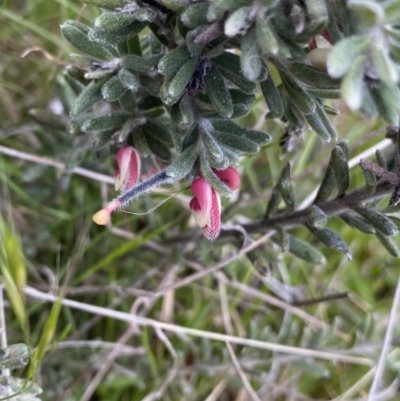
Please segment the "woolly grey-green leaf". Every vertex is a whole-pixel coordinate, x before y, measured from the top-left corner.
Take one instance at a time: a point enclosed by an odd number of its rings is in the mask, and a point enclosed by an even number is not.
[[[233,104],[242,104],[247,106],[251,106],[254,102],[256,98],[254,94],[249,94],[244,92],[239,89],[230,89],[229,91]]]
[[[274,117],[278,118],[282,118],[284,111],[282,101],[279,93],[272,78],[271,74],[268,74],[266,79],[260,82],[261,89],[267,105],[270,111]]]
[[[195,122],[192,126],[187,129],[183,135],[182,148],[185,148],[198,141],[199,137],[199,126],[197,122]]]
[[[112,113],[98,117],[96,117],[86,121],[82,126],[82,132],[92,132],[100,130],[111,129],[115,129],[121,126],[122,123],[125,122],[128,116],[124,113],[118,112],[114,112],[116,113]]]
[[[171,106],[178,102],[180,98],[180,96],[172,96],[169,92],[169,86],[171,82],[171,81],[166,78],[165,77],[163,84],[161,85],[159,95],[162,102],[169,106]]]
[[[286,206],[286,213],[293,213],[295,206],[295,199],[294,192],[291,180],[291,167],[289,162],[283,169],[280,176],[279,180],[276,186]]]
[[[338,135],[336,130],[324,109],[323,105],[319,102],[316,102],[316,111],[321,121],[324,125],[326,129],[330,136],[331,140],[335,142],[338,138]]]
[[[307,86],[306,89],[308,93],[312,96],[316,98],[327,99],[339,99],[340,97],[340,90],[338,89],[316,89],[310,86]]]
[[[342,82],[341,87],[341,93],[343,99],[352,110],[357,110],[361,108],[362,103],[364,83],[364,70],[366,66],[367,59],[366,55],[362,54],[355,58],[352,64],[348,70]]]
[[[289,236],[287,232],[287,231],[282,228],[277,228],[276,233],[277,233],[275,237],[276,237],[278,242],[281,247],[282,252],[286,252],[289,251],[289,246],[290,248],[289,241]]]
[[[284,63],[278,58],[274,58],[273,62],[279,73],[281,77],[282,83],[289,96],[291,100],[303,113],[308,114],[315,112],[315,102],[313,98],[307,93],[301,85],[300,81],[289,71]]]
[[[397,245],[395,241],[391,236],[387,236],[383,234],[380,232],[376,232],[376,235],[381,244],[382,244],[389,253],[390,254],[395,257],[398,258],[400,257],[400,250]]]
[[[218,164],[219,163],[224,159],[224,153],[221,147],[215,139],[213,135],[214,134],[210,134],[206,131],[202,131],[202,139],[208,154],[210,161],[212,160],[213,162]]]
[[[261,71],[263,62],[262,62],[260,50],[257,43],[257,37],[255,28],[251,28],[242,38],[241,43],[241,53],[240,57],[241,67],[244,77],[251,81],[255,81],[259,78]]]
[[[266,219],[267,219],[278,210],[279,204],[281,203],[282,199],[280,192],[276,187],[274,187],[270,198],[268,202],[268,203],[264,217]]]
[[[163,105],[161,99],[155,96],[145,96],[138,100],[137,107],[140,110],[150,110],[158,108]]]
[[[127,89],[122,83],[118,75],[111,77],[102,87],[101,92],[104,99],[110,102],[112,102],[116,101],[121,98],[126,91]]]
[[[305,115],[301,113],[301,111],[291,102],[287,93],[283,91],[282,96],[282,102],[284,110],[284,115],[287,120],[292,124],[297,127],[301,127],[302,128],[305,124]]]
[[[244,35],[251,24],[251,18],[253,7],[249,6],[244,6],[246,7],[241,7],[237,9],[229,15],[224,24],[224,32],[227,37],[233,37],[239,34]]]
[[[59,91],[60,95],[60,99],[65,113],[68,114],[73,106],[74,103],[76,98],[76,94],[74,90],[71,86],[63,76],[58,76],[56,79],[56,85]]]
[[[378,87],[379,90],[381,95],[385,100],[393,109],[397,114],[400,114],[400,90],[398,86],[396,85],[389,85],[383,82],[379,82]]]
[[[204,177],[210,185],[224,197],[228,197],[228,198],[232,196],[232,192],[230,188],[217,177],[213,171],[205,155],[202,153],[200,160],[200,166],[201,172]]]
[[[102,89],[101,91],[103,85],[106,81],[106,79],[100,79],[102,80],[94,81],[90,82],[88,86],[83,90],[77,98],[70,112],[70,116],[74,119],[92,107],[94,103],[102,99]]]
[[[175,180],[179,180],[183,178],[189,174],[198,156],[198,147],[197,143],[193,144],[185,149],[183,151],[177,159],[168,166],[166,170],[167,174]]]
[[[355,228],[364,233],[369,234],[375,234],[376,230],[361,217],[353,213],[352,214],[348,213],[340,214],[340,218],[347,224],[351,227]]]
[[[386,170],[387,170],[387,166],[386,159],[381,150],[377,149],[379,150],[376,150],[375,154],[377,161],[378,165]]]
[[[176,48],[169,52],[163,57],[161,59],[158,64],[158,71],[165,76],[168,80],[172,80],[172,79],[182,66],[184,64],[185,64],[190,57],[190,53],[188,51],[186,46],[183,46]]]
[[[180,132],[179,131],[179,125],[181,118],[179,103],[177,103],[172,106],[170,111],[171,125],[171,138],[175,149],[179,152],[181,151],[182,147],[182,136]]]
[[[328,71],[331,77],[336,78],[342,77],[353,63],[355,57],[364,52],[370,45],[373,37],[369,34],[365,34],[363,35],[356,35],[342,39],[339,43],[335,45],[329,54],[327,61]]]
[[[160,141],[168,145],[172,144],[172,141],[171,136],[168,129],[161,123],[160,122],[150,118],[147,118],[147,122],[143,125],[143,129],[149,133],[151,135],[155,137]]]
[[[81,68],[84,69],[92,66],[93,63],[98,62],[98,59],[92,57],[85,54],[81,54],[73,53],[69,55],[70,60],[73,65]]]
[[[122,109],[124,111],[128,113],[131,113],[135,111],[136,107],[136,100],[134,95],[131,91],[127,91],[118,101],[119,105]]]
[[[262,12],[257,13],[256,25],[256,29],[257,41],[262,53],[269,54],[277,54],[279,49],[279,44],[275,33],[270,23],[269,17],[264,16]]]
[[[125,143],[129,135],[137,128],[145,123],[146,119],[145,117],[142,117],[138,118],[128,118],[124,123],[118,133],[118,136],[116,136],[118,142],[123,143]],[[125,118],[127,117],[125,114]]]
[[[146,136],[141,128],[136,128],[134,131],[133,135],[131,136],[133,144],[133,146],[137,149],[141,156],[146,157],[150,154],[150,150],[148,142],[146,138]]]
[[[198,57],[192,57],[181,67],[172,80],[168,88],[169,94],[174,97],[181,96],[196,70],[199,61]]]
[[[240,61],[240,57],[231,53],[225,52],[211,60],[215,63],[219,68],[224,77],[233,83],[244,92],[251,94],[256,91],[256,84],[244,77],[241,70]]]
[[[396,104],[392,103],[390,97],[386,95],[390,92],[387,90],[385,91],[383,82],[372,83],[369,87],[369,91],[376,107],[380,115],[385,121],[391,125],[397,125],[399,122],[399,118],[398,113],[393,107],[397,106]]]
[[[329,198],[336,186],[336,182],[335,175],[332,168],[328,167],[326,171],[323,179],[318,190],[314,204],[318,204],[323,202],[327,200]]]
[[[384,12],[385,10],[384,22],[387,24],[397,24],[400,19],[400,3],[396,1],[392,0],[384,3]]]
[[[239,164],[241,156],[241,152],[240,152],[228,147],[222,146],[225,158],[227,159],[229,167],[230,166],[236,166]]]
[[[314,113],[310,114],[306,114],[305,117],[308,123],[313,130],[324,140],[328,142],[332,141],[331,140],[331,136],[326,126],[322,121],[318,113],[315,111]]]
[[[171,158],[171,153],[167,145],[165,145],[162,141],[158,140],[156,136],[150,135],[147,134],[145,137],[149,147],[152,153],[153,153],[161,160],[165,162],[169,162]]]
[[[134,70],[140,72],[144,72],[146,73],[152,71],[154,68],[154,64],[151,62],[140,56],[133,54],[123,56],[120,62],[121,67]]]
[[[377,184],[377,180],[375,174],[370,170],[365,168],[363,164],[360,164],[366,183],[366,188],[368,193],[374,193],[376,189]]]
[[[241,7],[249,5],[250,1],[248,0],[219,0],[211,3],[207,16],[208,21],[213,21],[219,19],[223,17],[226,11],[231,11]]]
[[[189,6],[185,8],[181,15],[181,20],[183,24],[190,28],[195,28],[201,25],[207,24],[208,20],[207,19],[207,14],[209,5],[208,2],[199,2]]]
[[[313,227],[320,229],[325,227],[327,222],[327,217],[325,213],[317,206],[316,205],[312,205],[309,210],[308,217],[308,224]]]
[[[390,58],[388,45],[381,40],[376,39],[371,48],[370,55],[372,62],[372,64],[378,76],[382,81],[388,85],[394,85],[398,82],[399,76],[398,71],[398,67]]]
[[[339,89],[340,81],[329,76],[326,72],[307,64],[300,62],[294,61],[287,64],[288,69],[292,72],[295,77],[306,84],[319,89]]]
[[[335,146],[332,151],[330,160],[329,164],[333,171],[335,176],[338,193],[340,195],[344,194],[347,190],[349,186],[350,180],[350,173],[348,163],[346,156],[340,146]]]
[[[299,258],[307,262],[315,264],[325,264],[326,260],[325,256],[319,251],[308,243],[300,239],[288,234],[288,238],[289,242],[288,251]],[[271,238],[274,240],[274,237]]]
[[[244,138],[248,139],[256,143],[261,146],[268,144],[271,141],[272,137],[267,133],[266,133],[259,131],[248,129],[246,129],[246,131],[244,135]]]
[[[91,138],[91,147],[92,151],[96,151],[105,150],[109,145],[111,139],[115,133],[115,129],[105,129],[107,130],[103,130],[97,131],[91,135],[90,140]]]
[[[147,24],[146,22],[135,21],[130,24],[120,29],[114,30],[108,30],[96,28],[95,29],[91,29],[88,36],[90,40],[104,45],[115,45],[130,39],[134,37],[138,34],[145,28]]]
[[[254,130],[241,126],[233,121],[228,119],[216,119],[211,122],[213,126],[216,131],[229,134],[238,136],[240,138],[245,138],[250,140],[256,143],[261,146],[267,144],[271,141],[271,136],[268,134],[261,131]]]
[[[157,20],[157,12],[153,9],[147,7],[143,7],[138,10],[134,14],[137,21],[146,22],[153,22]]]
[[[337,109],[329,106],[325,104],[322,104],[322,106],[326,114],[329,115],[336,116],[340,114],[340,111]]]
[[[347,140],[343,140],[337,143],[337,145],[341,148],[346,158],[346,160],[348,160],[350,156],[350,149],[349,144]]]
[[[207,93],[212,103],[220,115],[224,117],[230,117],[233,112],[233,106],[231,97],[229,92],[225,85],[224,79],[220,72],[218,68],[212,65],[204,78],[205,86],[206,84]]]
[[[382,21],[384,14],[384,10],[382,6],[376,2],[360,0],[353,0],[349,2],[348,6],[357,16],[358,23],[360,28],[363,29],[368,28]]]
[[[92,5],[96,7],[112,10],[113,10],[117,8],[121,8],[125,6],[127,4],[131,4],[130,0],[82,0],[85,2],[84,3]]]
[[[311,19],[315,20],[317,19],[328,20],[328,13],[327,6],[325,1],[315,0],[305,0],[305,4],[307,8],[308,15],[309,15]]]
[[[123,86],[128,89],[133,91],[137,91],[138,87],[138,80],[136,75],[128,70],[124,68],[123,68],[118,72],[118,76]]]
[[[139,81],[143,88],[148,91],[151,95],[159,97],[160,93],[161,86],[158,81],[146,75],[142,74],[140,74],[139,79]]]
[[[75,21],[67,21],[60,26],[63,35],[65,39],[69,42],[75,47],[81,51],[95,58],[105,60],[109,59],[111,57],[109,52],[105,48],[100,45],[89,40],[88,36],[89,30],[86,26]]]
[[[84,75],[85,79],[90,80],[96,80],[107,77],[108,78],[109,78],[114,74],[114,70],[112,69],[108,69],[102,70],[104,69],[99,69],[94,71],[86,72]]]
[[[338,234],[327,228],[322,229],[318,229],[311,226],[307,225],[308,230],[320,241],[329,248],[339,250],[343,252],[347,257],[350,261],[352,258],[350,252],[346,244],[343,240]]]
[[[124,13],[118,12],[105,12],[95,19],[94,26],[96,28],[102,29],[106,31],[113,31],[122,29],[136,20],[135,15],[131,14]]]
[[[374,209],[366,207],[355,206],[351,205],[351,208],[362,217],[378,231],[384,235],[389,236],[395,235],[398,231],[397,226],[393,223],[391,219],[380,212]]]
[[[244,153],[249,154],[253,154],[258,153],[260,149],[259,145],[255,142],[244,137],[241,137],[227,133],[223,132],[216,131],[213,135],[218,142],[223,145]]]
[[[29,361],[30,356],[30,352],[28,346],[22,342],[17,344],[13,344],[9,346],[4,348],[0,348],[0,365],[1,369],[17,369],[26,366]]]

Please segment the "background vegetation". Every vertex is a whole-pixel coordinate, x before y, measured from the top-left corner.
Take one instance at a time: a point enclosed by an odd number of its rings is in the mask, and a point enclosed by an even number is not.
[[[115,166],[111,157],[105,163],[86,151],[71,155],[69,151],[78,139],[56,130],[43,129],[28,112],[33,108],[58,109],[57,76],[65,65],[72,50],[60,34],[59,24],[69,18],[91,23],[98,14],[98,9],[71,0],[37,1],[2,1],[0,12],[0,101],[1,256],[3,284],[9,294],[2,302],[2,345],[28,343],[32,355],[30,366],[12,372],[15,377],[33,378],[43,390],[43,400],[248,400],[343,400],[358,399],[393,400],[398,398],[399,344],[400,328],[393,329],[393,338],[385,337],[388,327],[399,318],[398,295],[394,297],[399,273],[397,261],[386,252],[374,236],[362,234],[332,218],[328,224],[343,236],[353,256],[351,262],[338,251],[320,247],[327,263],[315,266],[285,253],[264,238],[262,247],[247,256],[225,241],[211,243],[200,236],[184,235],[193,224],[188,206],[189,194],[175,187],[164,193],[144,197],[114,217],[112,227],[96,227],[91,222],[91,215],[115,194],[110,185]],[[270,182],[276,183],[287,156],[282,157],[278,142],[282,133],[264,120],[264,103],[260,100],[241,124],[270,132],[276,144],[243,161],[241,165],[242,194],[225,205],[224,223],[234,215],[238,223],[263,215],[271,190]],[[301,151],[291,156],[294,182],[298,204],[310,194],[321,180],[332,146],[321,141],[315,134],[309,133],[295,144]],[[385,124],[380,120],[363,120],[335,101],[342,114],[332,119],[341,138],[350,141],[351,158],[378,145],[384,147]],[[358,166],[351,173],[351,188],[364,185]],[[295,229],[296,235],[314,243],[306,229]],[[21,389],[31,400],[36,389],[29,387]],[[23,382],[15,381],[13,389],[21,388]],[[4,394],[11,388],[3,380]],[[57,293],[63,300],[55,302]],[[21,151],[12,155],[10,149]]]

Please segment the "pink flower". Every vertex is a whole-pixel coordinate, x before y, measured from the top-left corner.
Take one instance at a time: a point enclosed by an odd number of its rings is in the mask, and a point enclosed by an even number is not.
[[[211,186],[204,177],[199,177],[192,182],[191,189],[195,196],[190,203],[190,207],[193,216],[198,226],[202,229],[204,236],[210,240],[213,240],[217,238],[220,232],[221,224],[221,203],[219,193],[213,188]],[[240,186],[240,178],[236,170],[231,167],[226,168],[228,169],[215,171],[215,173],[230,189],[235,190]]]
[[[235,190],[239,188],[240,186],[240,177],[237,171],[237,170],[232,167],[229,167],[223,170],[218,170],[214,171],[215,173],[221,181],[227,185],[231,190]]]
[[[115,178],[115,189],[125,191],[129,189],[135,185],[138,181],[140,173],[141,167],[141,160],[140,156],[138,152],[134,147],[130,146],[124,146],[117,151],[116,157],[119,169],[116,171]]]

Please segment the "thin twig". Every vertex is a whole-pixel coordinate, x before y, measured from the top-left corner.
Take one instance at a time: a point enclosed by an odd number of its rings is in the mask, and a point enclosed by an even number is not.
[[[380,389],[386,361],[388,352],[392,342],[394,332],[396,325],[398,309],[400,304],[400,277],[399,277],[396,288],[396,290],[391,309],[388,321],[387,328],[384,339],[380,356],[378,362],[376,371],[371,387],[368,397],[368,401],[374,401],[376,392]]]
[[[246,338],[242,338],[223,334],[190,328],[168,323],[160,322],[156,320],[118,311],[79,302],[63,298],[60,302],[65,306],[122,321],[143,326],[148,326],[180,334],[184,334],[213,340],[227,342],[267,350],[295,355],[301,357],[306,357],[323,359],[331,361],[338,361],[350,363],[370,366],[373,361],[369,358],[346,355],[339,352],[332,352],[309,349],[285,345],[268,342]],[[55,302],[59,300],[59,297],[41,292],[31,287],[26,286],[25,291],[26,295],[38,300],[50,302]]]
[[[27,161],[30,161],[35,163],[53,167],[57,169],[64,170],[68,169],[64,163],[63,163],[47,157],[43,157],[32,154],[14,149],[0,145],[0,153],[16,158]],[[114,184],[115,181],[113,177],[86,169],[79,167],[75,167],[70,170],[73,174],[80,175],[91,179],[96,181],[103,182],[110,184]]]

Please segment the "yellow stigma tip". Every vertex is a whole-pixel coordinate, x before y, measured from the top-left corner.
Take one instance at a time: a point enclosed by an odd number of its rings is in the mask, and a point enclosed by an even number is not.
[[[92,218],[94,222],[98,225],[105,225],[109,223],[110,219],[110,213],[107,211],[103,209],[94,214]]]

